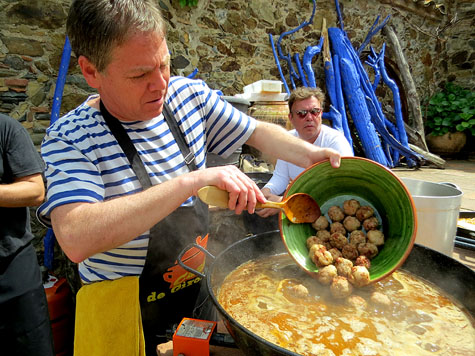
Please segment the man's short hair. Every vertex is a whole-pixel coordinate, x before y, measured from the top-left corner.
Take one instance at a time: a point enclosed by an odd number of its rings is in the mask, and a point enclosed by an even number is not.
[[[111,59],[111,52],[117,46],[125,42],[133,32],[149,32],[156,31],[166,38],[166,24],[159,9],[156,5],[157,1],[151,0],[74,0],[69,10],[66,29],[72,49],[77,57],[84,56],[100,71],[104,71]]]
[[[306,87],[298,87],[292,91],[289,98],[288,103],[290,113],[292,109],[292,106],[296,100],[297,101],[304,100],[311,97],[314,97],[319,100],[321,107],[323,108],[325,100],[325,95],[321,89],[320,88]]]

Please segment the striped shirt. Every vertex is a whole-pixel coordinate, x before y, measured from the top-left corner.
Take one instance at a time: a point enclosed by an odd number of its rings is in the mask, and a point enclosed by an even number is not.
[[[46,164],[47,200],[38,208],[38,216],[45,224],[50,225],[49,217],[53,209],[64,204],[83,202],[92,203],[142,191],[141,186],[125,155],[106,124],[100,112],[86,104],[93,96],[74,110],[65,115],[48,128],[40,151]],[[242,113],[220,98],[216,91],[212,90],[201,80],[193,80],[182,77],[171,77],[166,100],[194,156],[198,169],[206,168],[207,151],[227,158],[249,138],[256,126],[255,120]],[[161,115],[148,121],[122,122],[142,160],[153,185],[160,183],[189,172],[179,148],[163,116]],[[105,280],[111,280],[130,275],[140,275],[144,265],[148,245],[149,231],[119,247],[91,256],[79,264],[80,277],[84,283]],[[183,205],[190,205],[195,198],[190,197]]]

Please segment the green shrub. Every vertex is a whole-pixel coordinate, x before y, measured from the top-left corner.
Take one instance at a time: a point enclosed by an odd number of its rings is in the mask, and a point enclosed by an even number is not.
[[[464,131],[469,136],[475,136],[475,93],[452,83],[448,82],[444,89],[433,95],[430,99],[428,105],[425,125],[431,135],[436,136],[444,135],[448,132]]]
[[[198,2],[198,0],[179,0],[179,3],[181,7],[190,6],[190,7],[192,6],[196,6]]]

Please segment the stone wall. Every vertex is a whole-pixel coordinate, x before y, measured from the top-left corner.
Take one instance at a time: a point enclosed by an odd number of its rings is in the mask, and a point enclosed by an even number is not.
[[[280,80],[269,42],[270,33],[276,40],[281,33],[294,28],[310,17],[312,5],[308,0],[199,0],[197,8],[180,7],[177,0],[157,0],[169,24],[168,41],[172,55],[173,73],[188,76],[195,69],[199,70],[197,77],[205,80],[212,87],[229,96],[242,92],[242,87],[260,79]],[[340,0],[345,28],[354,46],[358,47],[378,15],[391,17],[390,24],[394,26],[411,69],[421,99],[428,97],[443,81],[452,80],[467,88],[475,88],[474,66],[475,60],[475,38],[473,33],[475,4],[472,0],[432,1],[426,7],[423,0]],[[51,106],[65,37],[64,27],[70,0],[0,0],[0,107],[0,111],[19,119],[30,132],[35,145],[39,145],[50,119]],[[338,26],[334,1],[318,1],[314,22],[282,42],[284,51],[303,54],[306,46],[317,43],[320,36],[322,20],[325,19],[328,27]],[[81,76],[73,55],[70,65],[61,108],[62,115],[84,100],[91,91]],[[323,86],[323,68],[321,55],[313,62],[318,85]],[[376,50],[380,50],[384,37],[380,33],[371,40]],[[391,61],[392,54],[389,48],[386,54]]]
[[[168,22],[168,42],[172,55],[173,73],[187,76],[198,68],[198,77],[205,80],[212,88],[221,90],[226,96],[241,93],[243,86],[261,79],[281,80],[269,42],[269,35],[273,35],[276,42],[282,32],[291,30],[310,18],[312,3],[306,0],[199,0],[197,8],[180,7],[177,0],[157,0]],[[359,47],[377,16],[391,16],[390,23],[395,29],[408,62],[421,99],[428,97],[445,81],[454,81],[466,88],[475,89],[474,65],[475,61],[475,38],[473,32],[475,17],[475,3],[471,0],[424,1],[420,0],[341,0],[340,3],[346,31],[354,46]],[[0,0],[0,111],[20,120],[29,131],[34,143],[39,146],[49,123],[54,91],[65,37],[65,21],[71,0]],[[304,53],[306,46],[317,44],[320,37],[323,18],[329,28],[337,26],[337,16],[333,0],[317,2],[317,10],[313,23],[283,41],[283,49],[288,53]],[[73,56],[70,63],[61,109],[62,115],[84,100],[91,91],[82,77]],[[319,86],[324,86],[322,58],[318,55],[313,64]],[[379,51],[385,38],[379,33],[370,43]],[[386,53],[396,76],[398,72],[390,47]],[[37,232],[39,239],[45,231],[40,228]]]

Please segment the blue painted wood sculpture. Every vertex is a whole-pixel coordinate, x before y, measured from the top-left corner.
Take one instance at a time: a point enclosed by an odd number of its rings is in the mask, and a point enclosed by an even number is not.
[[[374,80],[372,84],[359,56],[372,39],[388,22],[390,17],[388,15],[378,26],[379,15],[358,50],[354,49],[345,31],[338,0],[335,0],[336,10],[340,28],[329,28],[327,34],[325,22],[322,31],[322,35],[318,44],[306,47],[302,62],[298,53],[292,55],[283,53],[281,40],[306,26],[312,24],[316,9],[316,1],[313,0],[313,9],[309,20],[304,22],[294,29],[281,34],[275,47],[272,35],[269,37],[275,60],[286,91],[290,94],[290,89],[280,64],[281,60],[287,64],[291,89],[295,88],[299,82],[302,86],[316,87],[315,75],[312,66],[312,62],[315,56],[321,52],[323,45],[325,82],[330,101],[330,111],[324,113],[323,117],[331,121],[333,127],[343,133],[351,145],[353,144],[346,111],[347,107],[366,157],[391,168],[400,164],[404,157],[408,166],[413,167],[421,165],[424,158],[410,149],[402,115],[399,90],[395,82],[387,74],[384,63],[385,44],[378,55],[372,47],[371,54],[365,63],[374,70]],[[386,118],[375,92],[377,87],[381,84],[381,77],[383,83],[389,87],[393,95],[396,125]],[[329,49],[331,43],[331,56]]]

